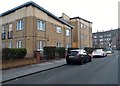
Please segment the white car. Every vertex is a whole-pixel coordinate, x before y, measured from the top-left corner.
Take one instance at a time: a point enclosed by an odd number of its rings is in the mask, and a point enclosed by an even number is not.
[[[106,49],[105,52],[107,54],[112,54],[113,52],[113,50],[111,49]]]
[[[104,49],[97,49],[92,52],[92,57],[104,57],[108,55],[102,50]]]

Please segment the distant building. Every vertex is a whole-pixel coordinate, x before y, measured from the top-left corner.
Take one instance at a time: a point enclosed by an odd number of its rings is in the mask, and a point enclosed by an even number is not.
[[[101,32],[99,32],[93,33],[93,47],[96,48],[107,48],[118,49],[118,29],[114,29],[116,30],[112,30]]]
[[[61,18],[65,21],[69,23],[73,26],[74,26],[74,29],[72,31],[72,38],[73,42],[72,43],[72,47],[77,48],[78,48],[92,47],[92,22],[89,21],[79,17],[70,18],[70,17],[63,13]]]

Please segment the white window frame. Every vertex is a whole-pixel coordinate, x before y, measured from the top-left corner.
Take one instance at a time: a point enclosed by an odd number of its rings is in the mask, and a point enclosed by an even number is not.
[[[16,25],[16,29],[17,31],[25,29],[24,28],[24,23],[23,19],[19,20],[18,20]]]
[[[58,26],[56,26],[56,32],[58,33],[62,33],[62,28]]]
[[[19,40],[18,42],[17,40],[17,48],[22,48],[23,44],[23,42]]]
[[[2,29],[2,33],[5,33],[5,26],[3,24]]]
[[[66,36],[70,36],[71,34],[71,33],[70,29],[66,29]]]
[[[41,40],[40,40],[38,41],[37,42],[37,50],[39,51],[43,51],[43,49],[45,46],[45,41]]]
[[[62,43],[61,42],[57,42],[56,47],[62,47]]]
[[[13,29],[12,26],[13,28],[12,24],[9,24],[9,32],[14,30]]]
[[[45,31],[45,22],[41,20],[38,20],[37,23],[37,29],[43,31]]]
[[[84,28],[84,24],[82,22],[80,25],[81,28]]]
[[[7,47],[12,48],[12,43],[13,42],[9,41],[9,46]]]
[[[71,47],[71,43],[67,43],[66,46],[66,48],[70,48]]]

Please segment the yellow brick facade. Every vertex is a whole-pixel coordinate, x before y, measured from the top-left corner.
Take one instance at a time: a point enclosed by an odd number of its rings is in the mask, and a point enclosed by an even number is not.
[[[2,46],[7,48],[8,46],[9,48],[9,42],[11,42],[12,46],[12,48],[16,48],[17,44],[17,41],[21,41],[22,45],[22,48],[26,48],[27,50],[27,56],[25,57],[29,58],[34,57],[34,51],[37,50],[38,44],[40,44],[36,42],[42,41],[45,45],[46,46],[55,46],[58,44],[56,43],[61,43],[61,47],[65,47],[66,48],[67,43],[72,44],[71,35],[70,36],[66,36],[66,29],[69,29],[70,27],[70,32],[72,28],[58,20],[55,19],[39,9],[35,7],[30,5],[31,6],[26,6],[14,11],[6,15],[0,17],[0,20],[2,20],[2,23],[0,24],[1,30],[5,25],[5,31],[6,35],[5,39],[2,40]],[[43,21],[45,24],[45,31],[42,31],[37,28],[37,26],[38,20]],[[19,21],[22,20],[23,22],[23,29],[21,30],[16,30],[18,20]],[[8,37],[9,27],[10,24],[12,24],[13,38],[9,39]],[[60,27],[61,29],[61,33],[57,33],[56,28],[56,27]]]

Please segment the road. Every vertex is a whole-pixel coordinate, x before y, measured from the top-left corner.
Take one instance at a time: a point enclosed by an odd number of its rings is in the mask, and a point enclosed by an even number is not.
[[[83,65],[64,65],[64,66],[53,69],[38,73],[28,76],[14,80],[4,83],[5,84],[118,84],[118,56],[119,58],[118,53],[115,52],[113,55],[108,56],[104,58],[94,58],[92,62],[87,63]]]

